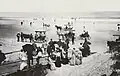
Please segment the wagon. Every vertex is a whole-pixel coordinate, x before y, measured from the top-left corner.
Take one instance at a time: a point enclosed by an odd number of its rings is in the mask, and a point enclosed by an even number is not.
[[[36,30],[35,33],[35,42],[44,42],[48,40],[48,37],[46,35],[46,30]]]

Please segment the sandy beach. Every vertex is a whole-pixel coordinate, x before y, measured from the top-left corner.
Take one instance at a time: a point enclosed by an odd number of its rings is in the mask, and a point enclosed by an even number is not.
[[[91,47],[91,52],[97,52],[97,53],[90,56],[86,58],[83,58],[83,63],[82,65],[73,67],[69,65],[64,65],[60,68],[54,71],[49,71],[47,76],[99,76],[104,73],[102,72],[106,73],[107,70],[108,74],[106,75],[109,75],[111,71],[110,70],[109,68],[102,68],[105,66],[102,66],[105,65],[109,67],[111,63],[107,63],[112,61],[110,60],[109,59],[110,55],[108,54],[103,54],[108,50],[107,47],[106,42],[109,40],[113,40],[116,38],[112,37],[113,34],[117,34],[120,32],[117,32],[117,26],[116,26],[120,21],[119,19],[78,19],[76,20],[77,21],[73,20],[73,26],[75,30],[76,34],[76,37],[81,34],[83,30],[83,26],[85,26],[87,30],[88,30],[91,37],[90,43],[91,42],[92,43],[90,47]],[[51,38],[55,40],[57,39],[56,30],[57,29],[53,26],[56,24],[60,24],[58,25],[65,24],[70,20],[69,18],[61,19],[60,17],[56,18],[55,17],[56,21],[57,22],[53,22],[53,20],[51,20],[55,18],[45,18],[45,21],[41,20],[41,18],[37,18],[37,20],[33,20],[33,18],[14,18],[11,17],[7,19],[6,17],[4,20],[4,18],[0,20],[0,42],[3,46],[2,49],[4,53],[16,51],[21,49],[21,46],[24,44],[26,44],[26,42],[17,42],[16,39],[16,34],[19,32],[32,33],[34,34],[36,29],[37,30],[43,28],[42,25],[43,22],[51,25],[49,29],[46,33],[49,39]],[[18,59],[17,54],[18,53],[11,55],[7,56],[10,57],[13,61]],[[75,45],[78,46],[79,46],[79,42],[81,41],[76,39]],[[25,20],[25,22],[21,27],[20,22],[21,21],[23,21],[21,20]],[[31,27],[29,24],[30,21],[32,21],[34,22]],[[102,71],[101,70],[100,74],[96,73],[102,69],[104,70]],[[101,65],[102,64],[103,62],[103,65]],[[96,69],[98,70],[93,70]]]

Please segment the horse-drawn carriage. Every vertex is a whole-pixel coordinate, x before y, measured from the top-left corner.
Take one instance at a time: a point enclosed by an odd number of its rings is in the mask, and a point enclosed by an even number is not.
[[[115,37],[119,37],[117,38],[113,41],[107,41],[107,45],[109,48],[109,52],[113,52],[117,47],[120,47],[120,35],[112,35]]]
[[[57,31],[57,34],[60,39],[61,36],[63,40],[67,38],[69,38],[71,40],[74,35],[75,37],[75,33],[72,31],[76,31],[74,30],[70,29],[66,31]]]
[[[36,30],[35,33],[35,42],[44,42],[48,40],[48,38],[46,36],[46,30]]]
[[[73,23],[68,22],[67,24],[61,25],[55,25],[56,29],[58,30],[62,30],[66,31],[74,29],[73,28]]]

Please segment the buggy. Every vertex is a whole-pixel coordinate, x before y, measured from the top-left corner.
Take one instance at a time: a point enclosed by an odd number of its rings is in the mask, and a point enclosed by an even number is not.
[[[44,42],[48,40],[48,38],[46,36],[46,30],[36,30],[35,33],[35,42]]]

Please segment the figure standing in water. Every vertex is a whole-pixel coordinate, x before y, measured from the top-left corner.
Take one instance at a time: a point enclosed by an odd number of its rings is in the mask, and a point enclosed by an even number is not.
[[[120,28],[120,24],[117,24],[117,29],[119,32]]]
[[[30,22],[30,26],[32,26],[32,23],[34,22]]]
[[[23,25],[25,21],[24,19],[22,22],[21,20],[21,25]]]
[[[23,25],[23,22],[21,22],[21,25]]]
[[[16,36],[17,36],[17,42],[21,41],[20,40],[20,33],[18,32]]]

